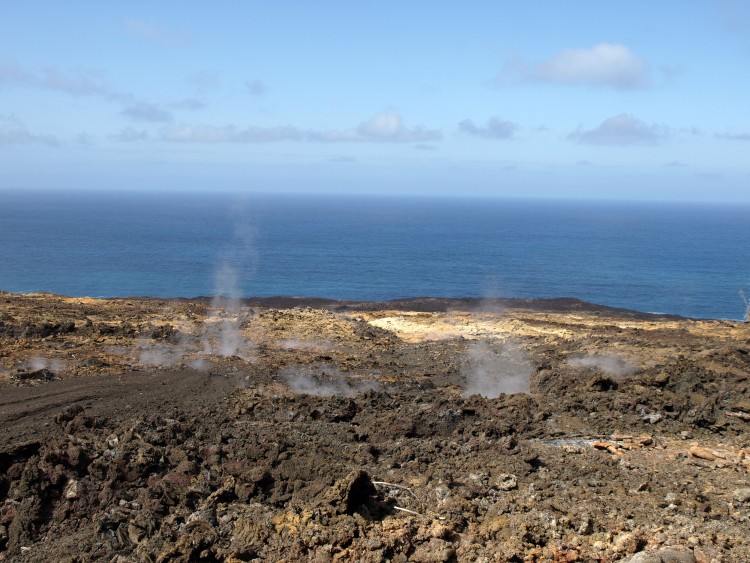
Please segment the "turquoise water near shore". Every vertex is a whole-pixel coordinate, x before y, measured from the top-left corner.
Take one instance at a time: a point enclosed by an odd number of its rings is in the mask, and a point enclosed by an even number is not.
[[[745,310],[738,290],[750,286],[750,205],[741,205],[480,199],[394,198],[363,196],[240,195],[227,193],[49,192],[0,190],[0,289],[15,292],[45,291],[69,295],[185,297],[225,294],[244,296],[294,295],[363,300],[381,300],[421,296],[452,297],[575,297],[598,304],[697,317],[741,319]]]

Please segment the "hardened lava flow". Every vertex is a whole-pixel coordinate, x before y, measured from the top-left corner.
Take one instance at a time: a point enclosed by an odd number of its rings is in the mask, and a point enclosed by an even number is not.
[[[750,327],[746,323],[649,315],[595,306],[574,300],[477,300],[419,299],[382,303],[358,303],[285,298],[223,301],[207,299],[96,299],[0,293],[0,561],[547,561],[714,562],[750,560],[747,532],[750,516]]]

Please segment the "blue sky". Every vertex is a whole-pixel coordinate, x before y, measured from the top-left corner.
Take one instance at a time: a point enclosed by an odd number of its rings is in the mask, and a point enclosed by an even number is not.
[[[284,2],[0,2],[0,188],[34,188],[240,190],[268,192],[320,192],[733,201],[750,202],[750,0],[589,2]]]

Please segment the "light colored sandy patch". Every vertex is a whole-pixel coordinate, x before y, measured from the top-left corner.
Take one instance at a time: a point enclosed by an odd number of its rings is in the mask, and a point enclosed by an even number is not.
[[[292,350],[305,350],[324,351],[332,349],[334,347],[332,343],[312,340],[308,341],[294,338],[289,338],[276,341],[275,346],[281,348]]]
[[[96,298],[88,297],[64,297],[61,302],[72,304],[100,304],[107,301],[105,300]]]
[[[392,332],[404,340],[410,342],[432,341],[462,338],[469,339],[502,338],[513,336],[553,336],[564,339],[573,338],[573,332],[564,328],[549,326],[533,326],[518,319],[507,317],[503,315],[482,313],[410,314],[399,313],[398,315],[373,317],[363,316],[373,326]]]
[[[468,312],[426,313],[394,311],[360,312],[356,315],[374,326],[391,332],[407,342],[418,342],[457,339],[505,338],[513,336],[568,340],[594,337],[611,331],[614,326],[622,330],[661,331],[684,331],[695,336],[731,340],[750,338],[750,324],[720,321],[668,320],[627,320],[598,315],[521,311],[508,310],[500,313]]]

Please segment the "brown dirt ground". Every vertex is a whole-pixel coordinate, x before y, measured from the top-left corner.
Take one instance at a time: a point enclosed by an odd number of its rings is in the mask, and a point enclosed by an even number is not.
[[[0,561],[565,561],[698,562],[750,560],[747,532],[750,516],[750,325],[741,323],[656,316],[594,306],[574,300],[467,300],[419,299],[376,304],[281,298],[214,303],[210,300],[96,299],[0,293]]]

